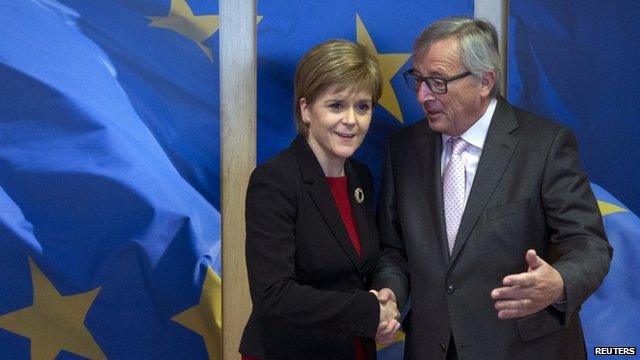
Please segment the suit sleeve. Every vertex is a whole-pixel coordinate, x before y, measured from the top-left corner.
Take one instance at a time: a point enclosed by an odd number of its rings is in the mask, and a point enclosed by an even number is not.
[[[565,322],[578,311],[581,305],[599,286],[608,271],[612,255],[612,249],[606,238],[600,212],[586,176],[579,163],[576,138],[570,130],[563,128],[557,134],[551,146],[543,177],[541,193],[547,223],[551,230],[550,258],[553,266],[561,275],[565,285],[567,304],[566,302]]]
[[[298,283],[295,268],[296,241],[295,230],[297,207],[299,202],[295,182],[286,171],[277,171],[274,166],[261,166],[256,169],[251,177],[247,192],[246,205],[246,258],[250,290],[255,312],[263,318],[282,321],[293,324],[327,329],[359,336],[371,337],[375,335],[379,320],[379,305],[375,296],[368,292],[354,289],[350,292],[322,291],[311,286]]]
[[[377,221],[380,239],[380,257],[371,284],[372,288],[378,290],[386,287],[391,289],[397,297],[399,308],[403,307],[407,300],[409,292],[409,279],[408,262],[397,209],[394,174],[393,169],[393,156],[390,142],[386,144],[384,165],[383,170],[377,216]]]

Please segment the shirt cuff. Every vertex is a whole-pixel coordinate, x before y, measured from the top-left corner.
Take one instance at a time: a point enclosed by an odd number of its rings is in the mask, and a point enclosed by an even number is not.
[[[567,300],[565,299],[563,300],[552,304],[553,307],[562,312],[566,312],[567,308]]]

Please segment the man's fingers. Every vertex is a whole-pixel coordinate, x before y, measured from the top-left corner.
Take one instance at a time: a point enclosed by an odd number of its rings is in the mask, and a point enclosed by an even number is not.
[[[529,298],[522,298],[524,299],[505,300],[497,301],[494,306],[498,313],[498,318],[502,319],[519,318],[528,316],[538,312],[545,308],[548,304]]]
[[[400,322],[396,322],[396,326],[395,324],[393,332],[395,336],[395,334],[398,330],[399,332],[400,326],[401,328],[401,324]]]
[[[525,291],[521,287],[515,286],[506,286],[508,287],[503,287],[492,290],[491,295],[492,300],[508,300],[521,299],[526,297]]]
[[[505,310],[509,310],[528,309],[531,304],[532,306],[532,300],[524,298],[526,299],[514,300],[503,300],[495,302],[495,307],[497,311]]]
[[[527,315],[524,311],[519,309],[514,309],[516,310],[502,310],[498,312],[498,318],[501,319],[506,319],[519,318],[523,317]]]
[[[528,287],[533,285],[535,276],[531,273],[519,273],[521,274],[507,275],[503,280],[503,286],[513,286]]]
[[[530,315],[538,311],[537,310],[533,301],[529,299],[519,299],[521,300],[498,301],[495,303],[495,307],[498,312],[498,319],[504,319],[519,318]]]
[[[522,273],[509,275],[503,278],[503,286],[492,290],[491,297],[495,302],[494,306],[498,312],[498,318],[502,319],[521,318],[536,313],[564,296],[564,287],[561,277],[558,282],[554,277],[557,272],[552,266],[548,264],[537,255],[535,250],[529,249],[525,256],[529,269],[526,273]]]

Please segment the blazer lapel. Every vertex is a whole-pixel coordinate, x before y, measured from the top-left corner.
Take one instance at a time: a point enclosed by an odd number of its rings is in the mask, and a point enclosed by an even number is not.
[[[360,260],[351,242],[341,217],[340,216],[332,194],[321,167],[317,159],[303,137],[298,135],[292,145],[298,160],[298,164],[301,170],[304,181],[309,184],[308,190],[312,199],[330,230],[355,267],[359,269],[360,265]]]
[[[511,134],[518,126],[515,116],[507,103],[503,99],[499,99],[497,107],[492,119],[487,135],[469,197],[462,218],[451,257],[450,266],[459,253],[474,227],[480,215],[494,191],[518,143],[518,139]]]

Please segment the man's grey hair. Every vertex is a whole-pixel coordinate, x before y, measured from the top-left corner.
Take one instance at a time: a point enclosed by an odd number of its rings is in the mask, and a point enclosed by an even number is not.
[[[496,30],[490,22],[484,20],[465,17],[449,17],[438,21],[427,27],[416,40],[414,44],[413,58],[417,63],[435,42],[449,38],[457,38],[460,46],[460,59],[465,68],[478,78],[488,71],[495,71],[495,83],[491,91],[491,96],[497,96],[500,91],[502,76],[501,61],[498,49],[498,38]]]

